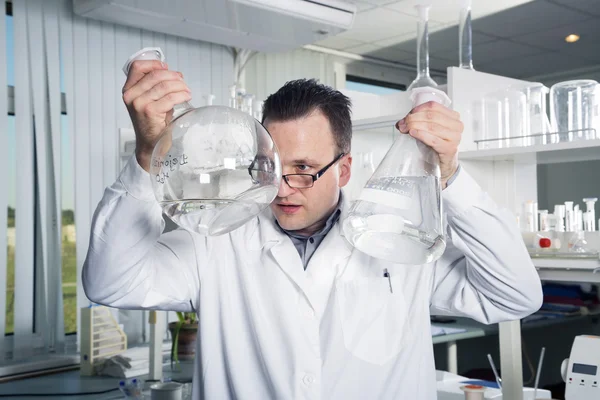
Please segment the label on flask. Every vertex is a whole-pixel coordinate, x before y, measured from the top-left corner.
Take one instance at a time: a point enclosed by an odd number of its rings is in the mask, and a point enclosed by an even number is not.
[[[401,177],[387,177],[369,181],[359,195],[359,200],[367,201],[378,204],[390,207],[402,209],[410,209],[415,189],[415,182]]]

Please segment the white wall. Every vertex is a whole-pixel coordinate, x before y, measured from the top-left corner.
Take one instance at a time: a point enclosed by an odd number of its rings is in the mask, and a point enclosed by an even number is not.
[[[288,81],[301,78],[314,78],[327,85],[335,86],[335,60],[333,56],[302,49],[294,51],[282,53],[260,53],[253,56],[248,62],[243,73],[244,77],[244,84],[247,92],[255,95],[258,100],[263,101],[268,95],[273,93]]]

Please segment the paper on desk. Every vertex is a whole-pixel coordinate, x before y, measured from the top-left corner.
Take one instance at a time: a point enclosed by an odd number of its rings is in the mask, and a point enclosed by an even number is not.
[[[454,328],[446,326],[432,325],[431,326],[431,335],[433,336],[437,336],[453,334],[465,332],[467,331],[467,329],[461,328]]]

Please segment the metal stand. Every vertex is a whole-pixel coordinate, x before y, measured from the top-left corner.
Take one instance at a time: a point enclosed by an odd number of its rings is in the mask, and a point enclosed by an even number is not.
[[[160,381],[163,375],[162,350],[162,344],[166,326],[166,319],[164,314],[153,310],[149,312],[150,336],[149,359],[150,366],[149,367],[149,380],[155,380]]]
[[[522,365],[520,320],[515,321],[501,322],[499,325],[500,351],[501,362],[502,396],[504,399],[517,400],[523,400],[523,386]]]

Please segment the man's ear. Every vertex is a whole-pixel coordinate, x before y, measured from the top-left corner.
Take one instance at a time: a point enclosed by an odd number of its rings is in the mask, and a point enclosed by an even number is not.
[[[351,171],[352,157],[350,153],[341,159],[339,165],[340,176],[339,177],[339,187],[343,187],[347,185],[350,179],[351,175]]]

